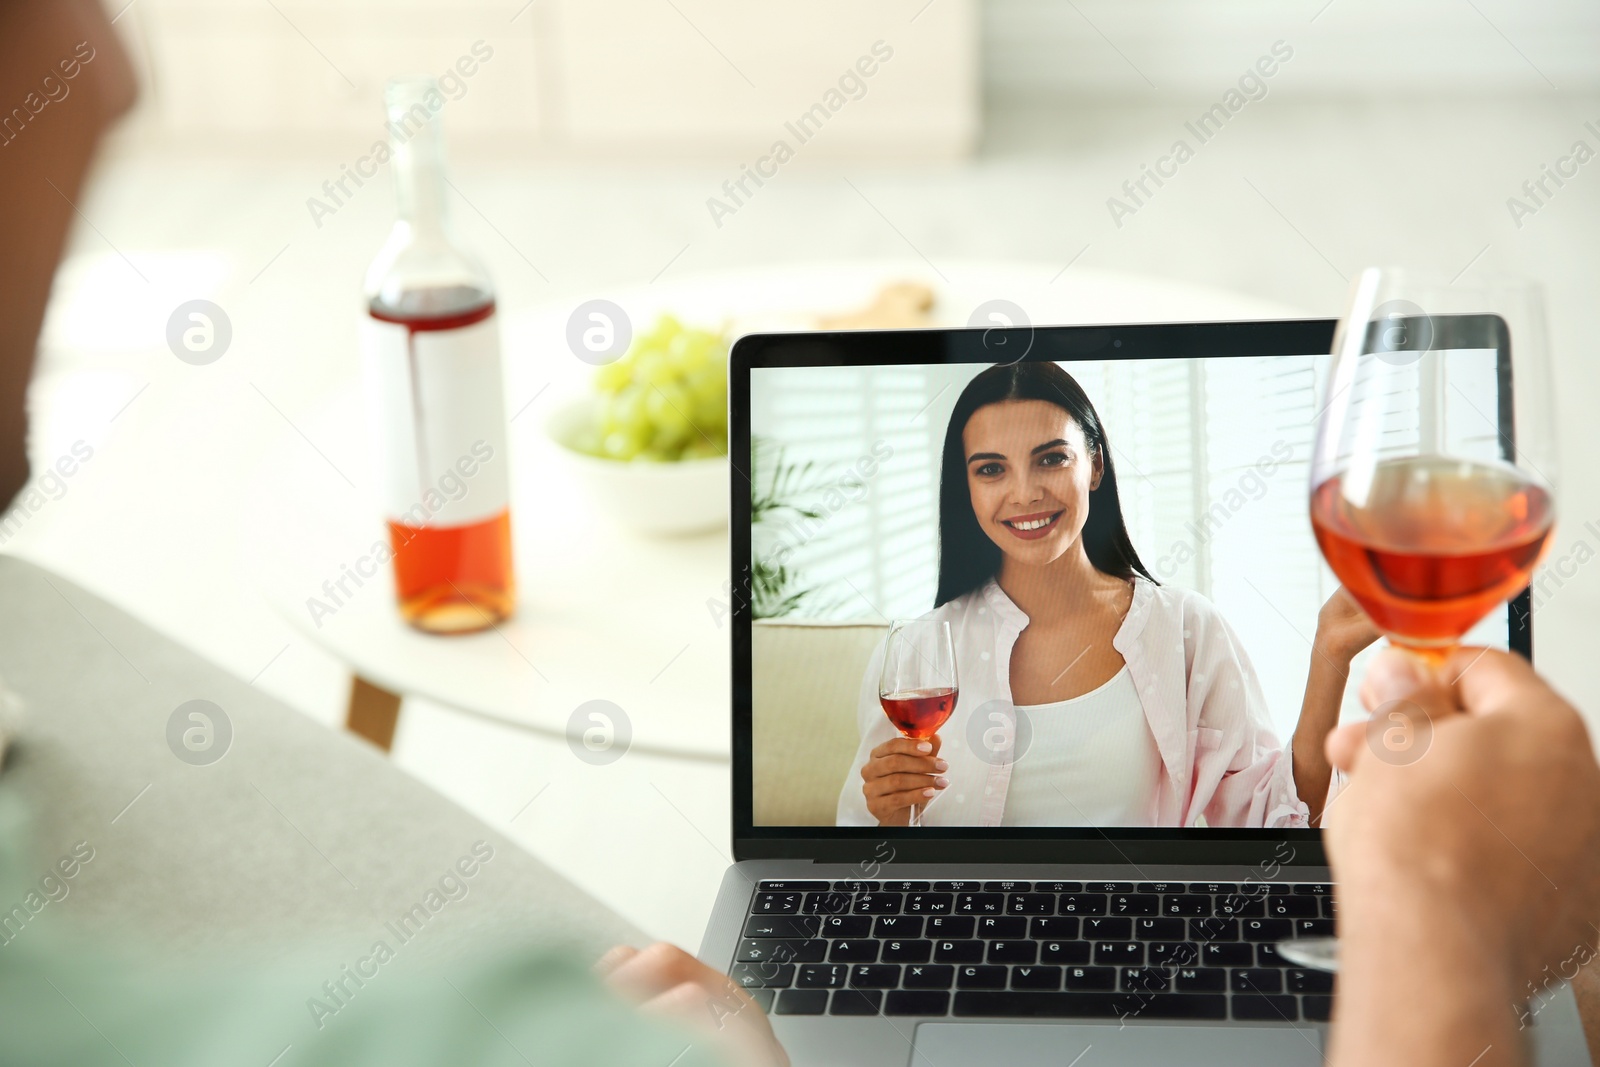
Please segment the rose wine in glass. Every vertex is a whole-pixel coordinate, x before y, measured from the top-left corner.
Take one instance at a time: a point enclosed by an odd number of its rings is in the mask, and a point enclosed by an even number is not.
[[[907,738],[926,740],[935,736],[954,711],[958,697],[958,686],[950,627],[948,622],[922,619],[893,621],[887,638],[879,689],[880,703],[891,723]],[[922,807],[914,804],[909,811],[909,826],[921,826]]]
[[[1555,520],[1556,452],[1549,363],[1539,290],[1527,281],[1458,282],[1398,269],[1368,269],[1357,278],[1335,336],[1311,462],[1309,518],[1326,563],[1390,643],[1437,669],[1481,619],[1526,588],[1550,542]],[[1284,942],[1280,952],[1298,964],[1336,970],[1336,940],[1329,938]]]

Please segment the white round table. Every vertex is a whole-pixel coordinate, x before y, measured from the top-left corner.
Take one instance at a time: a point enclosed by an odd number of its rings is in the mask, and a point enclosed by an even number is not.
[[[730,634],[724,610],[729,569],[727,530],[697,537],[649,538],[615,528],[594,515],[571,466],[542,430],[551,408],[586,389],[592,368],[575,358],[565,340],[568,315],[585,299],[604,297],[625,308],[638,332],[667,310],[689,324],[729,324],[734,331],[802,328],[811,315],[843,312],[866,304],[885,283],[903,280],[923,281],[936,292],[935,325],[964,325],[979,303],[1002,298],[1022,307],[1034,325],[1298,317],[1305,312],[1224,291],[1155,279],[1044,264],[945,264],[943,278],[919,260],[904,263],[832,264],[753,270],[574,296],[573,300],[506,314],[502,323],[513,474],[512,508],[518,601],[515,617],[491,631],[461,636],[429,636],[404,625],[396,613],[389,564],[373,567],[372,552],[386,537],[369,471],[364,401],[354,380],[286,430],[255,475],[242,563],[277,610],[309,638],[349,665],[357,680],[351,726],[386,746],[387,734],[356,722],[387,710],[389,733],[400,696],[413,695],[519,727],[561,736],[579,705],[605,699],[623,710],[635,749],[679,758],[726,761],[730,748]]]

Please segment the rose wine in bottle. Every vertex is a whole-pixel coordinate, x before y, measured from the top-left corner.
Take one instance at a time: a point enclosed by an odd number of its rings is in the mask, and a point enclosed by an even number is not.
[[[445,100],[431,78],[390,81],[384,92],[399,217],[367,274],[363,351],[381,492],[388,528],[400,614],[412,626],[433,633],[462,633],[489,627],[512,614],[515,599],[511,553],[507,437],[494,291],[484,268],[458,244],[448,224],[440,110]]]

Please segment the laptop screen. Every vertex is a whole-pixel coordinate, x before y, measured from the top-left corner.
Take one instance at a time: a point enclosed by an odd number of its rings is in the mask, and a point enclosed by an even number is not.
[[[932,831],[1116,827],[1280,831],[1308,827],[1309,813],[1337,799],[1338,776],[1294,757],[1296,730],[1316,744],[1337,719],[1366,718],[1354,691],[1369,656],[1365,627],[1322,560],[1308,516],[1308,465],[1328,356],[1313,352],[1164,356],[1148,340],[1135,357],[1040,359],[1042,345],[1017,364],[959,361],[931,345],[927,362],[874,362],[860,354],[761,359],[748,370],[749,815],[751,828],[920,826]],[[1495,461],[1501,454],[1499,355],[1492,349],[1470,349],[1419,358],[1413,381],[1426,427],[1453,455]],[[1502,648],[1513,642],[1515,613],[1493,612],[1465,640]],[[1384,742],[1403,760],[1408,741],[1395,735]]]

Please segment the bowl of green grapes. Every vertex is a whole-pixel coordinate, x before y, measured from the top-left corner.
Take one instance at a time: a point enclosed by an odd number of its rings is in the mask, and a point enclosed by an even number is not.
[[[713,530],[726,525],[729,494],[726,421],[727,342],[721,333],[688,326],[664,314],[649,332],[637,337],[623,358],[597,368],[591,393],[556,408],[545,425],[548,433],[572,459],[595,507],[618,524],[646,534],[683,535]]]

